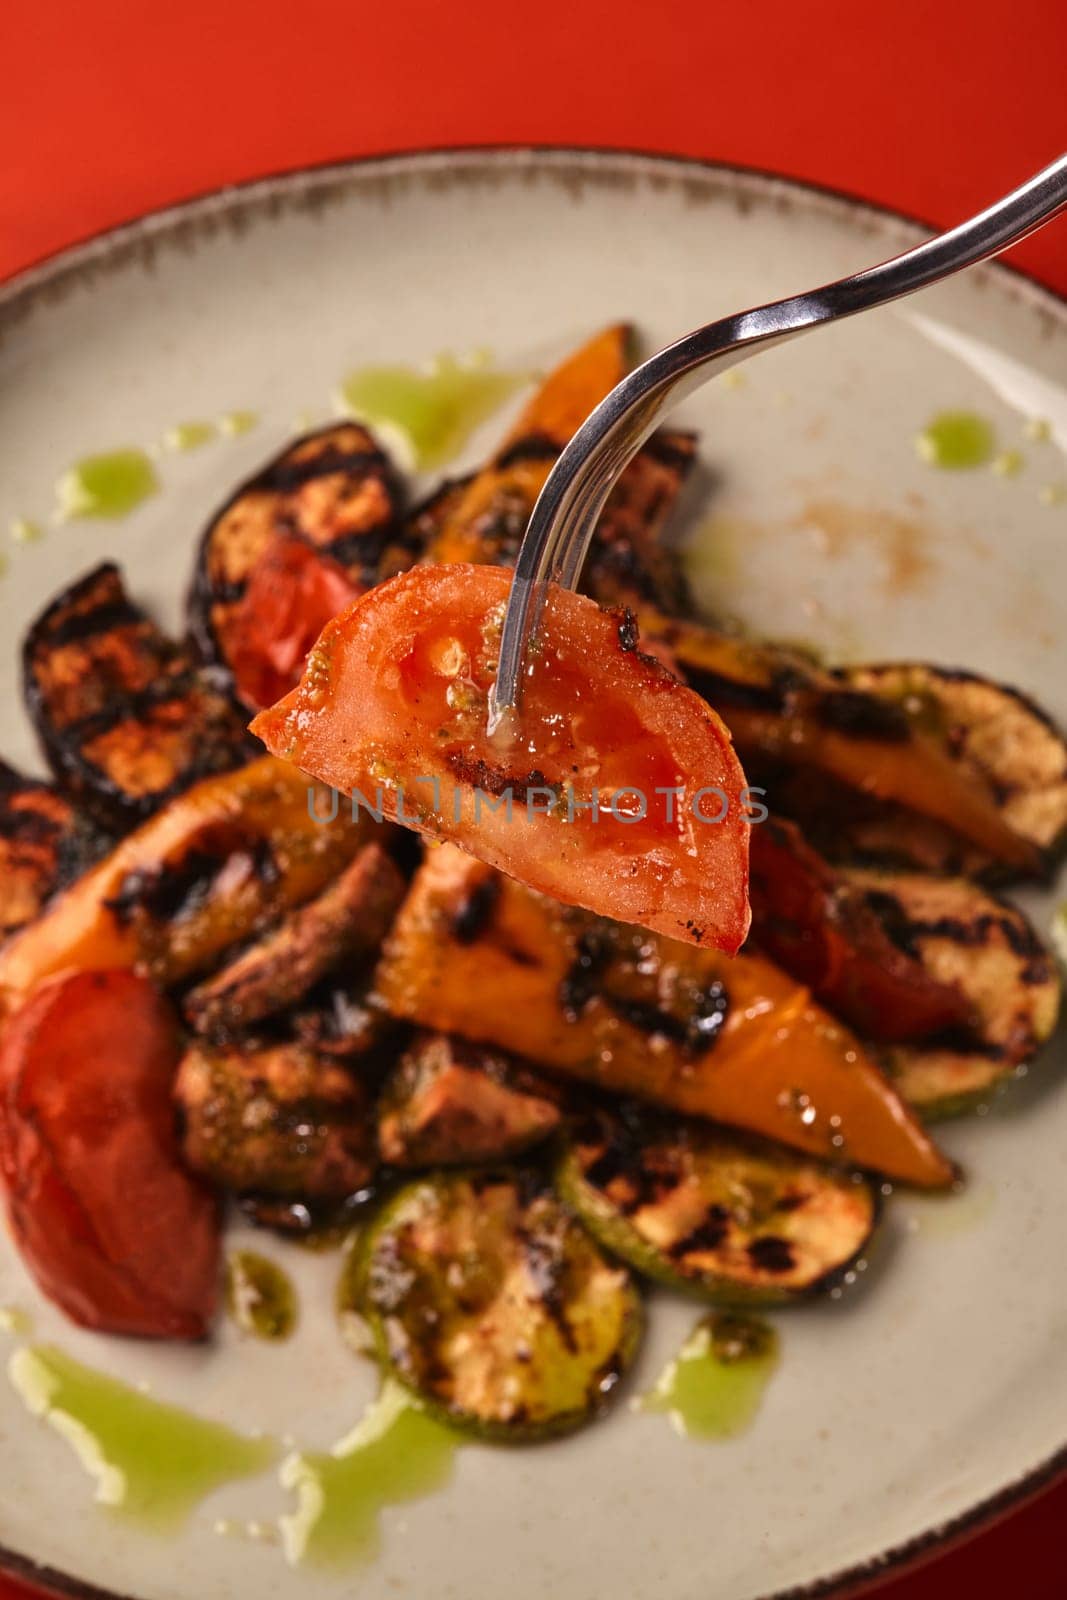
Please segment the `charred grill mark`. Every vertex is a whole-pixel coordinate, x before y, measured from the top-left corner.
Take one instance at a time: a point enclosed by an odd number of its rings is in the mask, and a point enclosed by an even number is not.
[[[343,450],[329,446],[318,453],[299,461],[284,460],[275,462],[243,489],[242,493],[253,491],[290,493],[317,479],[341,473],[352,474],[380,471],[387,474],[390,469],[388,459],[380,449]]]
[[[450,770],[460,783],[479,790],[485,795],[500,798],[510,791],[514,800],[525,803],[533,791],[549,788],[544,775],[538,768],[530,771],[524,775],[508,774],[502,767],[491,765],[482,758],[472,759],[463,751],[445,752],[444,758]]]
[[[695,434],[685,432],[660,430],[652,434],[642,447],[643,451],[660,465],[670,468],[684,474],[691,469],[695,457],[697,441]]]
[[[559,443],[546,434],[534,432],[516,440],[502,450],[496,457],[493,463],[497,470],[502,471],[521,463],[529,461],[554,461],[560,453]]]
[[[474,887],[456,909],[452,926],[453,937],[462,945],[472,944],[486,931],[491,921],[500,897],[501,887],[500,879],[494,875],[486,877]]]
[[[911,727],[905,712],[894,703],[860,691],[844,689],[834,689],[820,696],[815,705],[815,716],[820,725],[851,737],[889,743],[905,743],[911,738]]]
[[[632,653],[636,651],[639,640],[639,632],[637,622],[632,610],[626,607],[618,627],[618,636],[620,648],[624,653]]]
[[[772,683],[760,684],[745,682],[682,660],[679,664],[687,682],[714,707],[730,705],[749,710],[781,713],[786,710],[795,685],[792,673],[776,674]],[[671,641],[669,632],[664,638],[668,646]]]
[[[727,1239],[732,1216],[728,1208],[720,1204],[713,1204],[708,1207],[700,1223],[685,1236],[668,1247],[667,1253],[676,1260],[691,1254],[712,1253],[718,1250]]]
[[[522,1250],[524,1263],[540,1304],[557,1330],[564,1348],[574,1354],[577,1350],[577,1341],[574,1329],[566,1314],[566,1302],[564,1278],[564,1263],[555,1242],[529,1229],[520,1222],[516,1226],[516,1234]]]
[[[210,839],[188,851],[180,861],[157,868],[135,869],[125,875],[115,896],[104,902],[119,921],[125,923],[139,914],[159,922],[177,921],[190,916],[200,909],[209,897],[223,869],[233,870],[234,861],[246,863],[245,880],[254,879],[266,890],[278,881],[279,868],[268,840],[234,842],[232,836],[224,835],[216,841]]]
[[[138,627],[144,623],[144,613],[126,597],[105,600],[93,607],[60,615],[54,623],[47,623],[43,641],[50,648],[58,648],[93,638],[121,628]],[[108,564],[112,571],[118,571]]]
[[[751,1242],[747,1248],[747,1253],[753,1265],[759,1269],[771,1273],[786,1273],[794,1269],[795,1263],[793,1247],[787,1239],[774,1235],[766,1235]]]

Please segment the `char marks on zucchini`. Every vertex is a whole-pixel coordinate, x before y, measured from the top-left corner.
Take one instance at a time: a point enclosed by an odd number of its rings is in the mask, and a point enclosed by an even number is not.
[[[368,1227],[360,1243],[356,1267],[357,1293],[383,1363],[435,1414],[452,1425],[500,1442],[520,1441],[569,1431],[601,1411],[633,1359],[641,1332],[641,1303],[626,1267],[607,1260],[589,1235],[532,1173],[489,1171],[430,1175],[403,1188]]]
[[[830,1288],[867,1249],[879,1209],[873,1187],[856,1175],[826,1166],[767,1143],[689,1121],[659,1118],[643,1109],[624,1107],[620,1110],[599,1109],[578,1125],[556,1172],[559,1192],[603,1246],[648,1276],[724,1304],[768,1304],[788,1301]]]
[[[89,572],[54,600],[31,626],[23,648],[24,693],[44,754],[59,783],[104,824],[120,829],[142,820],[199,779],[250,760],[255,748],[228,700],[207,683],[184,647],[167,638],[126,592],[118,567],[108,561]]]
[[[989,789],[1009,828],[1038,848],[1047,863],[1060,853],[1067,834],[1067,743],[1062,732],[1031,699],[1017,690],[972,673],[917,662],[851,667],[843,675],[849,684],[904,711],[910,722],[932,730],[967,777]]]
[[[954,984],[967,997],[976,1020],[974,1030],[962,1037],[947,1036],[921,1045],[895,1046],[887,1053],[888,1066],[903,1097],[927,1119],[970,1109],[988,1098],[993,1089],[1033,1059],[1055,1026],[1060,1000],[1060,981],[1056,964],[1020,910],[964,879],[945,879],[916,874],[891,874],[855,869],[846,877],[862,893],[894,942],[939,982]]]

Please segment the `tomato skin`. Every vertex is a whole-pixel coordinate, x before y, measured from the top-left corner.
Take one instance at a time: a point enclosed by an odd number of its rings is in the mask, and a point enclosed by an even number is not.
[[[958,986],[937,982],[918,961],[892,944],[878,918],[805,841],[796,825],[771,818],[753,829],[751,852],[751,891],[754,937],[768,956],[813,991],[813,995],[866,1036],[884,1042],[924,1040],[950,1029],[965,1030],[973,1025],[972,1009]]]
[[[640,653],[632,615],[558,588],[550,589],[519,711],[491,738],[486,728],[489,691],[496,675],[500,627],[512,576],[501,568],[458,564],[416,567],[378,586],[328,625],[311,654],[300,686],[251,725],[270,751],[430,837],[448,839],[541,893],[687,941],[735,952],[747,932],[748,819],[744,776],[724,725],[711,708],[660,663]]]
[[[240,698],[254,710],[270,704],[291,689],[299,679],[307,655],[326,623],[362,592],[338,561],[294,537],[279,533],[257,562],[230,627],[234,638],[230,662]]]
[[[180,1164],[171,1095],[172,1080],[180,1053],[177,1026],[168,1005],[147,980],[123,969],[62,975],[42,985],[5,1025],[0,1050],[0,1169],[9,1221],[21,1255],[43,1292],[78,1324],[102,1331],[159,1338],[198,1339],[206,1335],[216,1304],[219,1252],[219,1219],[216,1198]]]

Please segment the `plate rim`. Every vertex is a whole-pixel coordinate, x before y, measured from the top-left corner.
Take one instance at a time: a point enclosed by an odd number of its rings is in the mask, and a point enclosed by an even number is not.
[[[939,230],[933,223],[842,188],[756,166],[632,147],[601,145],[489,141],[391,150],[286,168],[200,192],[91,233],[39,257],[0,279],[0,331],[39,304],[47,304],[98,267],[114,270],[159,241],[263,207],[267,211],[327,194],[331,186],[413,172],[453,171],[462,166],[536,170],[577,163],[593,172],[615,166],[630,176],[661,175],[666,184],[696,178],[750,186],[765,197],[768,190],[822,204],[829,213],[863,219],[872,232],[903,227],[921,237]],[[843,1600],[917,1568],[984,1531],[1067,1476],[1067,1438],[1063,1445],[1028,1471],[946,1521],[937,1523],[874,1555],[804,1583],[764,1592],[758,1600]],[[0,1573],[70,1600],[139,1600],[136,1596],[96,1585],[0,1543]],[[1067,297],[1016,264],[995,260],[980,266],[1019,299],[1067,330]]]

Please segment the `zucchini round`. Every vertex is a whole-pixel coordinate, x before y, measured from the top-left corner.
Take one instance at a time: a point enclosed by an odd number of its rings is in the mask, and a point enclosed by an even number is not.
[[[638,1114],[634,1119],[599,1110],[577,1129],[556,1170],[559,1193],[603,1246],[649,1277],[722,1305],[781,1304],[829,1288],[868,1247],[879,1209],[873,1187],[860,1177],[777,1147],[694,1122],[663,1121]]]
[[[852,869],[841,873],[850,886],[864,894],[896,945],[918,962],[935,981],[955,985],[968,1000],[976,1022],[970,1031],[917,1044],[897,1044],[884,1052],[886,1070],[903,1099],[927,1122],[965,1113],[984,1104],[1036,1056],[1054,1028],[1059,1011],[1061,982],[1055,961],[1019,908],[964,879]]]
[[[639,1295],[626,1268],[607,1260],[574,1218],[530,1174],[501,1171],[436,1173],[406,1186],[391,1199],[360,1240],[356,1268],[358,1297],[383,1364],[441,1420],[492,1441],[514,1442],[561,1433],[580,1425],[603,1407],[636,1353],[642,1321]]]

